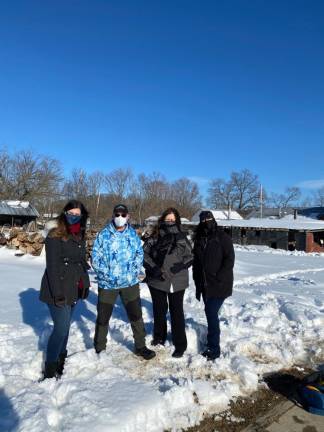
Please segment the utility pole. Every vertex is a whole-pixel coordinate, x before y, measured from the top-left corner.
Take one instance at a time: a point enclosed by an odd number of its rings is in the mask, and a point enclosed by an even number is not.
[[[262,184],[260,184],[260,217],[262,220],[263,216],[263,191]]]

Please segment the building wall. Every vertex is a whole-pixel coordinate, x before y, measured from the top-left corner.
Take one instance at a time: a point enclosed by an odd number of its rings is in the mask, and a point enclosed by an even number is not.
[[[265,245],[270,247],[283,249],[286,250],[288,249],[288,232],[282,231],[272,231],[248,229],[237,228],[233,227],[232,232],[232,238],[234,243],[245,245]]]
[[[8,224],[11,226],[13,222],[14,227],[15,226],[22,226],[32,221],[36,220],[36,217],[32,216],[23,216],[17,215],[13,216],[7,215],[0,215],[0,225],[3,225]]]
[[[306,235],[306,252],[324,252],[324,247],[314,241],[314,233],[310,232],[307,232]]]

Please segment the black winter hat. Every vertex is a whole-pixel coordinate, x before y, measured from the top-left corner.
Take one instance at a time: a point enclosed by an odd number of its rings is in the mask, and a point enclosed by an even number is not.
[[[113,210],[113,213],[116,213],[121,212],[126,213],[128,214],[129,212],[127,206],[123,204],[119,204],[115,206]]]
[[[204,221],[206,219],[211,219],[211,218],[215,220],[212,212],[207,210],[205,211],[203,211],[199,214],[200,222]]]

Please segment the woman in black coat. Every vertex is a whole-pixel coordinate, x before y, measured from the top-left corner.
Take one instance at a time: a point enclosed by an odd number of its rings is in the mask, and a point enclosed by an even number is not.
[[[175,349],[172,355],[174,357],[182,357],[187,347],[187,340],[185,330],[185,322],[183,308],[183,302],[185,290],[189,284],[188,268],[192,265],[192,253],[191,246],[185,235],[181,230],[181,220],[178,211],[174,208],[169,208],[163,212],[159,219],[156,231],[149,237],[145,240],[144,249],[144,266],[146,270],[146,281],[149,287],[152,299],[154,320],[154,333],[152,345],[164,345],[167,335],[167,324],[166,315],[169,307],[170,312],[171,322],[172,339]]]
[[[75,200],[71,200],[66,205],[57,219],[57,226],[50,231],[45,241],[46,259],[46,268],[42,279],[40,293],[40,300],[47,303],[54,325],[53,331],[48,341],[44,375],[44,379],[62,375],[67,353],[66,349],[73,310],[78,299],[85,299],[88,295],[90,283],[87,270],[85,238],[85,232],[88,213],[83,204]]]
[[[205,311],[208,325],[207,344],[207,349],[201,354],[209,360],[214,360],[220,356],[220,342],[219,311],[225,299],[232,295],[233,283],[233,270],[235,258],[234,250],[231,238],[223,231],[219,229],[211,211],[202,211],[200,214],[200,222],[197,228],[194,244],[193,278],[196,286],[196,296],[199,301],[202,295],[205,306]]]

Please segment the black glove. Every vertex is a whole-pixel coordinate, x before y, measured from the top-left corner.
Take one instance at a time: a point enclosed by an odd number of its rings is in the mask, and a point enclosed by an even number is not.
[[[57,296],[59,297],[54,297],[54,302],[55,306],[60,307],[62,307],[66,305],[66,301],[65,297],[61,296]]]
[[[84,288],[86,289],[79,289],[79,299],[86,299],[88,297],[89,293],[89,288]]]
[[[186,268],[187,268],[183,263],[179,262],[180,263],[175,263],[170,269],[170,271],[174,274],[175,274]]]
[[[163,280],[163,275],[161,270],[158,266],[154,266],[156,267],[151,268],[150,272],[149,272],[151,276],[155,279]]]

